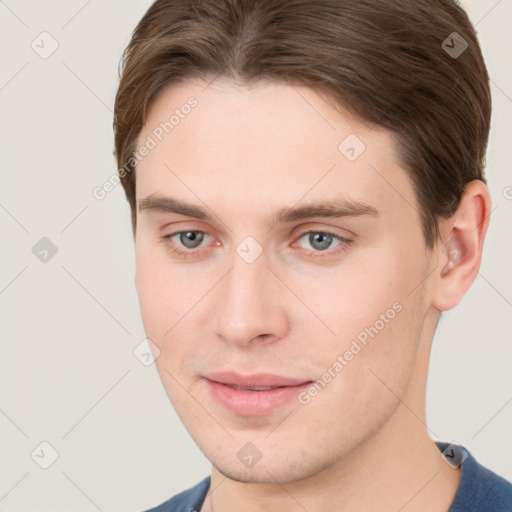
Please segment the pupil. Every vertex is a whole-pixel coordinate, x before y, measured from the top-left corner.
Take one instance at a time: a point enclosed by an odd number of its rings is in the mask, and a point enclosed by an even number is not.
[[[194,248],[200,245],[203,239],[204,235],[201,233],[191,231],[180,234],[182,244],[188,248]]]
[[[328,248],[332,240],[331,241],[332,236],[324,233],[316,233],[310,235],[310,242],[312,246],[319,250],[323,250]]]

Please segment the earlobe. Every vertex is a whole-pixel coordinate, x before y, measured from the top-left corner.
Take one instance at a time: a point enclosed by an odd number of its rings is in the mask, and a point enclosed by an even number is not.
[[[460,302],[475,280],[481,261],[484,239],[488,227],[491,204],[489,191],[486,185],[480,180],[474,180],[468,184],[462,197],[457,210],[450,218],[440,223],[441,240],[436,249],[438,253],[439,271],[435,273],[436,282],[433,290],[432,305],[440,311],[445,311],[453,308]]]

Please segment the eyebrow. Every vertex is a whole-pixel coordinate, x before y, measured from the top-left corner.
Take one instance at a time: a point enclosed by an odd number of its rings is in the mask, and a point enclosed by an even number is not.
[[[373,206],[364,202],[356,201],[346,198],[335,201],[327,201],[315,202],[305,206],[285,208],[279,210],[269,217],[267,221],[269,225],[299,221],[315,217],[330,218],[356,217],[365,215],[376,216],[380,215],[379,211]],[[213,218],[207,210],[199,206],[171,197],[153,194],[143,199],[139,200],[138,207],[139,212],[146,211],[151,211],[163,213],[172,213],[195,218],[202,220],[210,220]]]

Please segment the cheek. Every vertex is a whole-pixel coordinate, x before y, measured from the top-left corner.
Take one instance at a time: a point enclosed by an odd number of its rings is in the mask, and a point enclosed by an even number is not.
[[[190,332],[190,326],[187,322],[186,310],[190,308],[183,299],[184,292],[182,279],[173,278],[168,265],[158,261],[158,257],[151,256],[151,251],[145,252],[140,248],[137,253],[137,261],[135,281],[143,324],[146,335],[158,348],[158,356],[155,360],[155,364],[165,390],[169,398],[179,413],[180,400],[187,402],[187,395],[180,396],[180,387],[176,379],[182,380],[179,375],[183,370],[183,362],[188,360],[186,351],[191,344],[176,342],[183,338],[182,334]]]
[[[157,254],[155,250],[148,250],[141,241],[136,248],[136,264],[135,283],[143,322],[147,336],[151,339],[160,347],[164,335],[172,326],[175,318],[179,313],[177,306],[177,299],[180,295],[180,281],[173,280],[169,273],[169,269]]]
[[[418,344],[417,334],[412,326],[415,321],[408,306],[404,305],[403,309],[381,329],[373,330],[375,320],[370,316],[367,324],[361,329],[357,326],[347,327],[347,332],[337,337],[337,345],[332,344],[325,350],[321,360],[324,373],[319,376],[317,390],[311,395],[309,405],[305,406],[304,413],[310,418],[314,418],[319,432],[327,428],[335,430],[348,439],[370,432],[392,414],[399,402],[398,397],[404,397],[414,370],[415,355]],[[335,426],[322,424],[325,411],[329,411],[330,418],[342,420]],[[302,397],[305,402],[309,397]]]
[[[135,282],[141,314],[146,336],[154,342],[160,350],[160,355],[156,361],[159,371],[164,367],[174,374],[178,371],[182,372],[190,359],[198,359],[202,353],[199,344],[204,340],[207,327],[206,323],[208,316],[204,312],[208,307],[207,293],[214,284],[216,276],[213,276],[214,281],[200,279],[192,267],[172,265],[161,249],[146,247],[141,243],[136,252],[136,269]]]
[[[369,339],[370,333],[387,331],[389,326],[394,323],[399,315],[404,295],[403,291],[404,287],[390,272],[376,271],[371,275],[364,269],[352,268],[346,271],[342,268],[320,279],[305,279],[298,288],[302,290],[302,295],[309,307],[330,329],[330,333],[325,329],[325,346],[335,350],[348,350],[351,340],[358,338],[364,343],[365,339]],[[375,270],[377,265],[372,265]]]
[[[422,278],[421,262],[399,260],[390,254],[383,258],[373,259],[373,265],[367,265],[351,272],[340,272],[324,282],[324,293],[320,295],[318,287],[309,284],[305,292],[323,320],[336,334],[329,334],[322,339],[322,351],[316,355],[316,359],[325,370],[336,375],[334,388],[338,393],[345,394],[353,400],[367,401],[376,394],[390,393],[379,378],[391,388],[402,389],[413,368],[420,333],[423,308],[421,290],[411,293],[414,286],[412,276],[417,276],[418,283]],[[379,261],[386,261],[386,266],[380,265]]]

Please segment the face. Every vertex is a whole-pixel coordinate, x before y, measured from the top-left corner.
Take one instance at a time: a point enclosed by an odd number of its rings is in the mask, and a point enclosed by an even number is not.
[[[397,409],[396,395],[404,396],[414,378],[415,358],[427,309],[424,281],[429,263],[412,184],[406,172],[400,166],[391,134],[364,125],[309,89],[271,83],[243,89],[228,82],[201,83],[192,81],[166,88],[152,106],[138,144],[152,146],[137,167],[136,283],[146,335],[154,343],[157,368],[169,398],[195,442],[219,471],[235,480],[250,482],[289,482],[305,478],[334,465],[374,438]],[[171,127],[168,119],[175,112]]]

